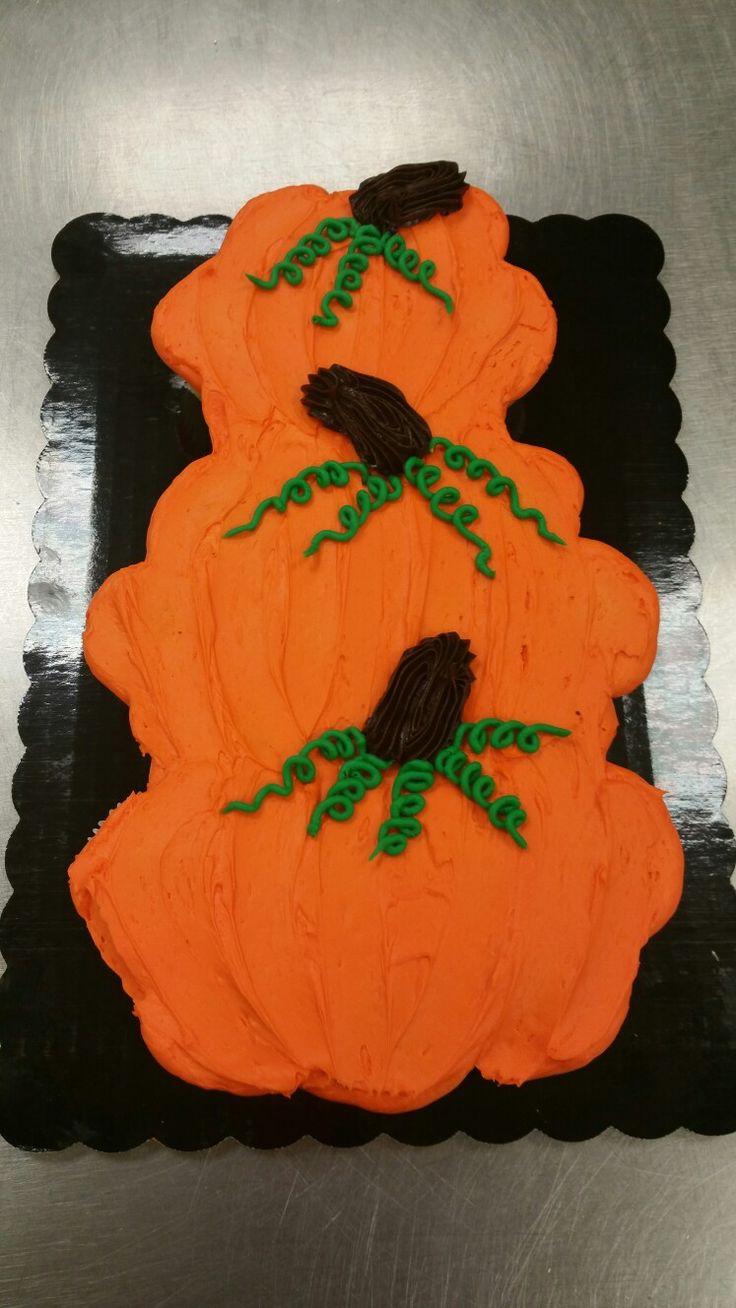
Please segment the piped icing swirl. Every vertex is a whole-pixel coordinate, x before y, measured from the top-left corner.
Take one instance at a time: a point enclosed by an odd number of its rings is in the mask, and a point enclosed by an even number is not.
[[[394,232],[400,227],[409,227],[438,215],[448,215],[462,208],[464,194],[468,188],[464,172],[460,172],[457,163],[441,160],[424,163],[404,164],[364,180],[350,198],[351,209],[356,219],[362,224],[373,223],[382,230]]]
[[[446,632],[422,640],[404,651],[381,698],[366,722],[363,732],[369,752],[400,764],[409,760],[430,758],[451,741],[458,728],[474,677],[470,664],[476,656],[470,651],[470,643],[455,632]]]
[[[351,441],[361,461],[385,474],[401,474],[407,459],[412,456],[423,458],[428,453],[432,436],[428,423],[409,403],[400,389],[384,379],[335,363],[327,367],[319,368],[302,387],[303,395],[302,402],[310,414],[325,426],[344,435]]]

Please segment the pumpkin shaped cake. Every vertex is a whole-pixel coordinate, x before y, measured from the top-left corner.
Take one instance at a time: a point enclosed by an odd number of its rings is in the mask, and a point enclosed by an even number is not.
[[[131,729],[151,762],[149,784],[111,813],[70,868],[72,895],[103,957],[132,997],[146,1043],[163,1066],[192,1083],[242,1094],[309,1092],[388,1113],[416,1108],[448,1092],[475,1066],[487,1079],[514,1084],[580,1067],[606,1048],[622,1025],[643,944],[672,915],[681,891],[682,851],[659,791],[605,759],[617,725],[612,698],[633,690],[648,673],[656,648],[658,605],[652,585],[628,558],[578,534],[583,489],[574,468],[553,452],[512,441],[505,411],[544,372],[555,346],[554,310],[536,279],[504,261],[508,222],[496,202],[445,162],[397,168],[342,194],[302,185],[257,197],[237,214],[218,253],[173,289],[156,309],[152,339],[163,360],[200,393],[213,453],[189,465],[162,496],[151,519],[145,562],[111,575],[90,604],[84,648],[93,673],[130,706]]]

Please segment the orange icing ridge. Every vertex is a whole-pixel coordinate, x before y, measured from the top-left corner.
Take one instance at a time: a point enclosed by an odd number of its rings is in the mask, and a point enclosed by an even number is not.
[[[162,358],[200,392],[214,452],[187,467],[162,496],[151,519],[145,562],[110,576],[90,604],[84,649],[93,672],[130,706],[131,729],[151,762],[149,786],[113,811],[71,866],[71,893],[99,949],[132,998],[147,1046],[166,1068],[188,1081],[245,1095],[298,1089],[390,1113],[418,1107],[449,1091],[474,1067],[498,1082],[517,1083],[583,1066],[611,1043],[625,1015],[642,945],[672,914],[681,892],[682,852],[659,791],[604,759],[617,726],[611,698],[633,690],[647,674],[655,653],[659,605],[651,584],[635,565],[613,549],[578,536],[582,486],[572,466],[551,451],[512,442],[504,425],[507,405],[530,388],[552,358],[556,328],[554,310],[534,277],[504,262],[508,222],[498,205],[478,188],[467,190],[462,209],[412,228],[412,241],[454,299],[454,313],[376,258],[334,331],[313,325],[312,315],[334,282],[338,251],[305,269],[303,284],[261,291],[244,274],[262,275],[324,217],[350,214],[348,195],[304,185],[257,197],[236,216],[219,253],[173,289],[156,309],[152,338]],[[527,813],[523,851],[446,780],[428,794],[423,833],[399,857],[368,860],[390,803],[390,779],[364,797],[351,821],[325,823],[317,839],[305,835],[310,815],[335,779],[338,765],[320,762],[316,781],[247,815],[220,813],[224,804],[279,778],[283,760],[325,730],[365,723],[403,650],[438,631],[470,639],[475,678],[464,715],[556,723],[573,731],[529,756],[510,749],[483,756],[500,793],[520,795]],[[414,491],[373,514],[351,542],[302,556],[308,543],[354,495],[354,487],[328,489],[283,515],[269,512],[253,535],[222,536],[305,466],[355,457],[345,438],[312,420],[299,401],[308,375],[337,362],[396,384],[433,430],[496,464],[567,544],[551,544],[461,473],[442,473],[480,513],[475,530],[493,545],[494,581],[477,572],[468,542],[437,521]]]

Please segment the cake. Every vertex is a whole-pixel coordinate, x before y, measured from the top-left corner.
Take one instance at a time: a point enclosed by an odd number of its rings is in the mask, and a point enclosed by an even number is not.
[[[610,1044],[625,1017],[642,947],[673,913],[681,891],[682,851],[659,790],[605,759],[618,724],[612,700],[640,685],[655,658],[658,616],[657,594],[636,565],[604,544],[578,535],[583,488],[573,467],[551,451],[512,441],[505,426],[506,408],[538,380],[554,353],[554,309],[536,279],[504,261],[509,227],[500,206],[448,162],[401,166],[342,193],[298,185],[252,199],[235,218],[218,253],[170,291],[153,317],[153,342],[162,359],[200,394],[213,452],[186,467],[162,496],[151,519],[145,562],[111,575],[89,605],[84,652],[95,675],[130,706],[131,730],[151,762],[148,787],[111,812],[69,869],[72,894],[97,946],[132,998],[146,1044],[164,1068],[197,1085],[244,1095],[310,1093],[388,1113],[418,1108],[448,1092],[474,1068],[497,1083],[516,1084],[582,1067]]]

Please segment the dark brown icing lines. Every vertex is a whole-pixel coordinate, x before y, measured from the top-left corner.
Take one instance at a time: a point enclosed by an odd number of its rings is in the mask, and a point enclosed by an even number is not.
[[[353,215],[362,224],[373,224],[382,232],[394,232],[399,228],[412,226],[439,214],[446,215],[462,208],[464,192],[469,188],[464,180],[466,172],[460,172],[456,163],[445,160],[424,163],[399,165],[389,171],[364,180],[350,198]]]
[[[430,447],[431,431],[425,420],[412,407],[398,388],[384,379],[358,372],[339,364],[334,364],[310,374],[308,383],[304,384],[302,402],[310,414],[324,425],[345,435],[352,443],[361,461],[383,473],[400,475],[408,458],[412,456],[425,457]]]
[[[451,742],[460,722],[474,677],[469,665],[475,656],[470,650],[469,643],[454,632],[446,632],[423,640],[403,653],[378,704],[363,727],[368,753],[399,764],[414,759],[432,759],[436,753]]]

